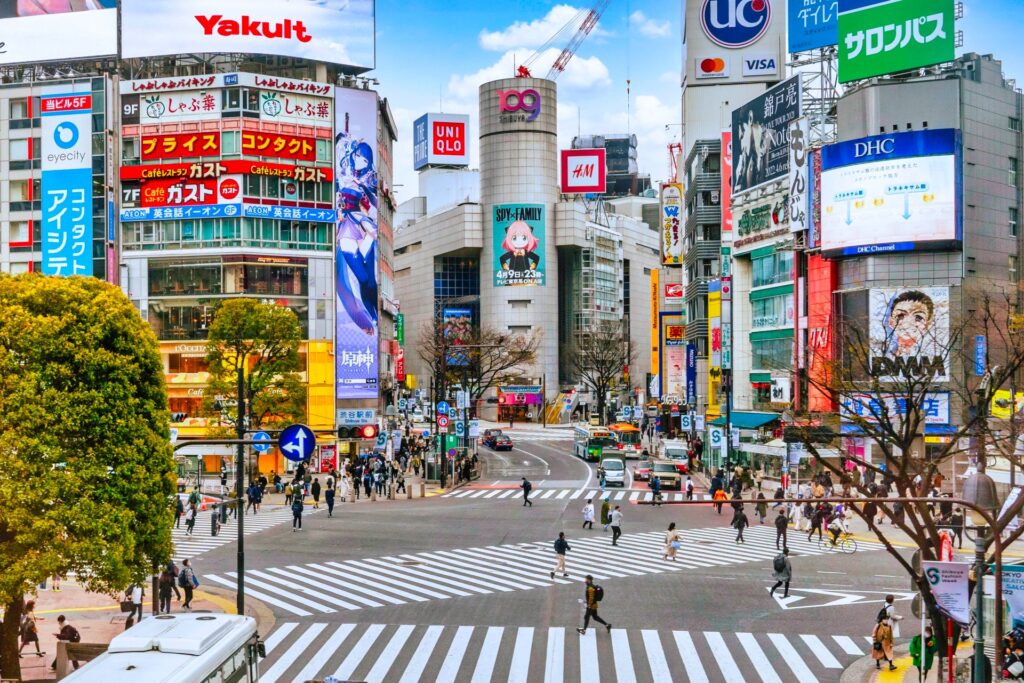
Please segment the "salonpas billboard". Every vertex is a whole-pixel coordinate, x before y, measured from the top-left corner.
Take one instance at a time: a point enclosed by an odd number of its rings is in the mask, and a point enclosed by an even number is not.
[[[839,25],[839,82],[846,82],[909,70],[953,60],[955,53],[954,0],[846,0],[840,3]]]
[[[494,268],[494,286],[541,286],[545,284],[545,207],[541,204],[498,204],[493,207],[493,234],[495,259]]]

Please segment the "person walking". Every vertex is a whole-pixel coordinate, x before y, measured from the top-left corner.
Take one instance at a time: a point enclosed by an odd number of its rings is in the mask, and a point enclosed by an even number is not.
[[[180,496],[176,496],[175,515],[175,528],[180,528],[180,523],[183,516],[185,512],[184,502]]]
[[[395,490],[396,494],[400,492],[401,493],[406,493],[405,475],[404,470],[400,468],[395,470],[394,476],[395,484]]]
[[[823,537],[822,530],[825,517],[825,509],[823,504],[819,503],[812,514],[810,521],[810,529],[808,535],[808,540],[810,542],[816,530],[821,541]]]
[[[302,529],[302,517],[304,505],[300,492],[293,495],[293,500],[291,508],[293,515],[293,533]]]
[[[285,498],[285,505],[290,506],[292,500],[293,494],[293,488],[291,482],[285,484],[284,488]]]
[[[621,527],[623,516],[621,510],[621,506],[616,505],[610,516],[610,524],[613,534],[612,541],[612,545],[618,546],[617,541],[621,534]]]
[[[327,488],[325,492],[325,499],[327,506],[329,518],[333,516],[333,511],[335,503],[335,499],[336,491],[334,485],[334,479],[328,479]]]
[[[30,643],[34,643],[36,651],[37,657],[43,657],[45,653],[41,650],[38,632],[37,619],[35,612],[35,600],[28,600],[24,606],[19,629],[19,633],[21,641],[19,649],[19,656],[25,646]]]
[[[604,594],[603,588],[595,584],[591,575],[585,576],[585,597],[583,601],[585,604],[585,610],[583,628],[577,628],[577,632],[582,635],[585,634],[591,619],[598,623],[603,624],[610,633],[612,625],[601,618],[598,613],[599,604],[603,599]]]
[[[713,495],[714,505],[716,509],[717,514],[721,515],[722,511],[723,503],[728,499],[728,495],[726,493],[724,489],[720,488],[715,491]]]
[[[520,487],[523,491],[523,506],[532,506],[532,501],[529,500],[529,496],[532,489],[532,485],[530,481],[528,481],[526,477],[522,477],[522,482]]]
[[[914,667],[918,670],[920,679],[923,672],[923,679],[927,679],[930,670],[933,664],[934,657],[937,650],[936,641],[934,637],[932,627],[927,625],[924,634],[924,638],[921,634],[917,634],[910,640],[909,649]]]
[[[759,524],[763,525],[767,514],[767,501],[762,491],[757,494],[757,502],[755,506],[755,511],[756,515],[759,519]]]
[[[884,616],[889,620],[892,633],[894,639],[900,637],[900,631],[899,622],[903,620],[902,616],[896,614],[894,601],[895,595],[889,594],[885,596],[883,607],[879,614],[880,617]]]
[[[677,552],[681,546],[681,537],[680,533],[676,528],[675,522],[671,522],[666,533],[665,540],[665,551],[662,559],[667,561],[670,557],[673,561],[677,560]]]
[[[246,489],[247,503],[245,510],[245,514],[248,514],[249,510],[253,509],[255,515],[258,511],[256,498],[259,494],[259,488],[256,483],[251,481]]]
[[[687,476],[685,484],[686,500],[693,500],[694,490],[694,485],[690,476]]]
[[[745,543],[743,536],[743,530],[749,525],[749,521],[745,513],[742,504],[739,509],[736,510],[731,524],[737,531],[736,544]]]
[[[321,493],[322,488],[318,478],[314,478],[311,487],[311,492],[314,502],[313,509],[319,509],[319,501]]]
[[[172,558],[167,564],[166,569],[172,576],[172,589],[176,597],[177,601],[181,602],[181,594],[178,589],[177,580],[179,573],[179,569]]]
[[[186,535],[192,536],[194,527],[196,521],[197,511],[195,504],[194,503],[189,505],[188,509],[185,514],[186,526]]]
[[[787,545],[787,534],[789,521],[784,507],[779,511],[774,523],[776,530],[776,548],[777,550]]]
[[[951,522],[950,524],[953,534],[957,541],[957,547],[961,549],[963,544],[964,522],[965,518],[962,509],[958,507],[952,511],[950,518]]]
[[[781,553],[775,556],[773,560],[773,573],[772,575],[776,582],[771,589],[770,593],[773,597],[775,592],[779,587],[784,585],[784,598],[788,597],[788,593],[792,576],[792,570],[791,563],[789,559],[789,548],[784,546]]]
[[[582,510],[583,518],[583,528],[592,530],[595,516],[595,509],[591,499],[587,499],[586,503]]]
[[[175,581],[174,575],[166,566],[159,576],[158,585],[158,594],[159,600],[158,613],[169,614],[171,611],[171,597]]]
[[[566,540],[564,532],[559,532],[559,536],[554,543],[554,550],[556,554],[556,561],[554,569],[550,573],[550,578],[554,579],[556,572],[561,572],[563,577],[568,577],[565,564],[567,551],[571,550],[571,547]]]
[[[773,510],[778,508],[783,505],[782,500],[786,497],[782,487],[778,486],[773,496]]]
[[[601,520],[603,527],[603,531],[607,532],[610,524],[611,516],[611,507],[609,497],[605,496],[602,501],[601,510]]]
[[[178,585],[184,590],[185,598],[182,608],[187,611],[191,611],[191,605],[194,590],[199,584],[198,580],[189,559],[185,559],[181,570],[178,577]]]
[[[876,669],[880,669],[882,660],[887,661],[889,671],[895,671],[897,668],[893,662],[893,635],[891,622],[885,617],[878,619],[872,635],[872,657],[876,663]]]
[[[662,484],[660,477],[654,476],[651,482],[651,487],[653,494],[652,504],[660,507],[662,502],[662,496],[661,492]]]
[[[81,636],[77,629],[69,624],[65,615],[62,614],[57,617],[57,624],[60,632],[53,634],[59,641],[65,641],[73,643],[77,643],[81,641]],[[80,663],[76,660],[72,660],[73,669],[79,669]],[[51,670],[56,670],[56,657],[51,665]]]

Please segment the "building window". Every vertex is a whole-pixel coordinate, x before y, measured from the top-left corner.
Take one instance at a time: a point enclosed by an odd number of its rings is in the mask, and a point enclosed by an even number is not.
[[[26,243],[29,238],[29,223],[26,221],[13,221],[9,224],[8,243],[11,244]]]
[[[1012,130],[1020,132],[1022,129],[1021,122],[1020,118],[1013,117],[1009,117],[1008,127]]]
[[[1018,234],[1019,211],[1017,207],[1010,207],[1009,210],[1009,220],[1008,218],[1009,234],[1012,236],[1017,236]]]
[[[1018,267],[1017,266],[1017,255],[1009,255],[1008,260],[1009,280],[1013,282],[1017,280]]]
[[[794,301],[793,294],[788,294],[751,301],[752,317],[751,329],[756,329],[786,327],[792,327],[794,320]]]
[[[782,283],[792,281],[793,255],[791,251],[783,251],[774,253],[764,257],[752,259],[753,280],[752,286],[757,287]]]
[[[1016,187],[1019,169],[1019,160],[1015,157],[1009,157],[1009,168],[1008,181],[1010,185]]]
[[[13,120],[25,119],[29,118],[28,98],[17,98],[9,100],[9,105],[10,119]]]
[[[786,369],[791,367],[793,339],[789,338],[751,341],[752,357],[752,369],[757,370]]]

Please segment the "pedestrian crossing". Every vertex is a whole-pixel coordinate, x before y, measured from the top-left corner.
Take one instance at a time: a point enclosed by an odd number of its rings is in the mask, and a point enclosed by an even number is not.
[[[491,681],[558,683],[564,681],[615,681],[619,683],[689,681],[695,683],[764,683],[838,681],[844,668],[869,652],[870,638],[861,636],[642,629],[590,629],[580,636],[573,626],[538,627],[280,622],[265,639],[267,654],[261,665],[260,682],[325,680],[332,675],[337,681],[356,680],[369,683],[435,681],[439,683],[484,683]]]
[[[186,526],[183,518],[180,527],[172,527],[172,538],[174,549],[172,556],[178,562],[233,542],[237,540],[236,518],[230,514],[227,522],[223,524],[217,537],[211,535],[211,522],[212,510],[199,513],[192,535],[186,534]],[[257,514],[245,515],[243,534],[247,536],[292,520],[291,508],[269,509],[264,508]],[[318,511],[307,508],[303,513],[307,515]]]
[[[571,548],[567,556],[568,577],[549,577],[554,564],[553,541],[431,551],[345,561],[335,561],[246,570],[246,594],[269,605],[278,613],[303,617],[347,611],[536,589],[577,583],[588,573],[598,581],[759,562],[769,570],[776,553],[774,527],[756,525],[745,530],[745,544],[735,544],[735,530],[729,527],[682,529],[682,544],[675,561],[664,561],[664,531],[630,533],[629,526],[616,547],[599,527],[568,538]],[[799,533],[789,533],[788,542],[792,557],[828,553]],[[230,572],[204,575],[212,583],[234,590],[237,574]],[[362,587],[353,587],[351,576],[372,576],[374,581]],[[878,543],[860,542],[861,551],[881,549]]]
[[[653,493],[649,490],[636,490],[621,488],[607,488],[603,491],[599,488],[582,487],[584,488],[554,488],[550,489],[534,488],[531,493],[530,500],[603,500],[606,496],[611,501],[628,502],[632,501],[647,502],[653,501]],[[521,503],[522,495],[522,488],[479,488],[465,487],[442,495],[443,498],[472,498],[498,500],[515,500]],[[662,491],[662,502],[679,501],[685,500],[685,492]],[[711,496],[704,493],[694,493],[694,500],[711,501]]]

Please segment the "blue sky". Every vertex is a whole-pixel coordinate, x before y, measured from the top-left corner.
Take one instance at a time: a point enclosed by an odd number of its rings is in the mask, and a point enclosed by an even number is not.
[[[440,110],[471,115],[471,156],[476,166],[477,85],[486,81],[512,75],[512,64],[526,59],[581,8],[588,6],[579,1],[512,0],[501,4],[477,0],[377,0],[377,69],[371,74],[381,81],[379,89],[389,100],[400,131],[395,157],[395,181],[401,201],[416,196],[416,175],[412,168],[412,122],[423,113]],[[680,121],[680,95],[679,88],[681,3],[650,0],[611,0],[595,32],[587,38],[564,74],[559,77],[559,145],[567,148],[579,125],[583,133],[615,133],[627,131],[627,78],[630,82],[628,128],[640,138],[639,166],[656,180],[666,178],[669,166],[667,145],[679,136]],[[956,26],[965,33],[963,51],[990,53],[1003,60],[1004,73],[1024,86],[1024,52],[1018,32],[1024,21],[1024,0],[964,0],[965,16]],[[534,74],[544,76],[562,44],[539,59]]]

